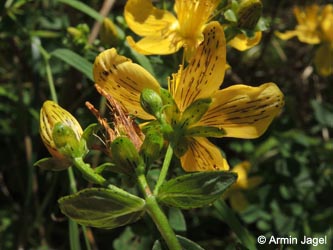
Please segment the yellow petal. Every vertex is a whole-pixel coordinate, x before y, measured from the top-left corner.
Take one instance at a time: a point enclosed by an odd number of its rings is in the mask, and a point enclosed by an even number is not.
[[[223,157],[219,149],[205,138],[189,138],[189,146],[188,150],[181,158],[181,164],[184,170],[188,172],[199,171],[229,170],[229,166],[227,162]]]
[[[176,33],[165,37],[159,36],[149,36],[145,37],[137,42],[135,42],[131,36],[127,37],[127,41],[131,47],[139,53],[141,54],[148,55],[156,54],[161,55],[171,54],[177,52],[183,45],[183,40],[179,39],[176,35]]]
[[[188,66],[184,69],[181,67],[177,74],[173,74],[173,79],[170,81],[169,88],[180,110],[183,111],[193,102],[197,99],[210,97],[219,87],[223,81],[226,64],[226,44],[223,29],[218,22],[212,22],[207,25],[204,31],[204,40],[198,48],[190,61]]]
[[[177,20],[173,14],[167,11],[162,10],[155,8],[152,4],[150,0],[128,0],[125,6],[124,15],[126,21],[129,27],[137,34],[141,36],[154,36],[159,35],[163,32],[168,31],[169,27],[177,23]]]
[[[231,171],[237,173],[238,177],[236,182],[233,186],[235,189],[236,187],[239,188],[246,189],[248,186],[248,173],[250,166],[250,164],[247,160],[236,165]]]
[[[332,47],[328,44],[323,44],[323,45],[319,47],[316,51],[314,61],[315,65],[317,70],[320,75],[325,77],[330,75],[333,74],[333,47]]]
[[[256,138],[263,134],[275,116],[279,114],[283,106],[284,102],[283,94],[277,86],[273,82],[260,85],[259,87],[254,87],[238,84],[219,91],[214,95],[212,104],[207,112],[201,120],[198,125],[211,126],[215,126],[224,129],[226,133],[225,137],[248,138]]]
[[[244,51],[253,47],[257,45],[260,41],[262,36],[262,32],[256,32],[254,36],[255,37],[249,38],[244,34],[240,34],[238,35],[228,42],[228,46],[229,45],[238,50],[243,51]]]
[[[143,119],[152,119],[154,118],[143,110],[140,104],[140,97],[141,91],[145,88],[151,89],[159,93],[160,85],[151,74],[139,65],[134,63],[129,59],[123,56],[118,55],[116,50],[113,47],[112,49],[106,50],[99,54],[95,59],[93,71],[95,83],[97,84],[107,92],[125,107],[129,113],[134,115]]]
[[[292,38],[298,35],[298,32],[295,30],[290,30],[292,31],[287,31],[283,33],[279,32],[275,32],[275,35],[279,38],[283,40],[287,40]]]
[[[325,5],[325,7],[323,9],[322,20],[321,24],[322,36],[323,41],[333,44],[333,5],[329,4],[331,5]]]

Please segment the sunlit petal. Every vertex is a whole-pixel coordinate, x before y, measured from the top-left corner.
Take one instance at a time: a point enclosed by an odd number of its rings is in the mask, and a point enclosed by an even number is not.
[[[97,84],[107,92],[119,102],[132,114],[143,119],[152,119],[153,117],[145,112],[140,105],[140,97],[141,91],[145,88],[149,88],[158,92],[160,88],[159,84],[152,75],[139,65],[134,63],[129,59],[123,56],[118,55],[116,50],[113,48],[100,53],[95,60],[93,71],[95,83]]]
[[[134,41],[132,37],[127,37],[127,41],[131,47],[139,53],[142,54],[146,55],[157,54],[163,55],[170,54],[177,52],[183,45],[183,40],[180,39],[175,36],[168,36],[164,37],[160,36],[147,36],[137,42]]]
[[[244,51],[253,47],[257,45],[260,41],[262,36],[262,32],[256,32],[254,36],[255,37],[249,38],[246,35],[242,34],[237,35],[237,36],[228,42],[228,46],[229,45],[238,50],[243,51]]]
[[[229,166],[227,162],[222,155],[219,149],[205,138],[190,138],[187,152],[181,157],[181,163],[184,170],[188,172],[199,171],[229,170]]]
[[[207,112],[199,123],[199,125],[214,126],[223,128],[226,133],[225,137],[248,138],[256,138],[263,134],[275,116],[279,114],[283,106],[284,102],[283,94],[277,86],[273,83],[261,84],[259,87],[254,87],[243,85],[235,85],[219,91],[214,95],[212,104]]]
[[[158,35],[162,32],[165,32],[172,25],[178,21],[173,14],[167,11],[158,9],[153,6],[150,0],[128,0],[125,6],[124,15],[126,21],[129,27],[137,34],[141,36],[154,36]]]
[[[177,74],[173,74],[173,78],[170,82],[169,88],[180,110],[183,111],[192,103],[197,99],[209,97],[217,90],[223,81],[226,64],[226,44],[223,29],[218,22],[212,22],[207,25],[204,31],[204,36],[205,38],[202,44],[200,45],[190,61],[188,66],[184,69],[181,67]]]

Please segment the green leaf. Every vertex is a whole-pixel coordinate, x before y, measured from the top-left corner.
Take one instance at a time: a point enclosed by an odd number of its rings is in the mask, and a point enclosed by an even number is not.
[[[79,224],[100,228],[110,229],[122,226],[136,221],[143,215],[144,211],[145,201],[140,198],[122,190],[116,190],[101,188],[88,188],[90,189],[85,189],[75,194],[60,198],[58,202],[61,210],[64,214]]]
[[[313,107],[315,117],[317,121],[318,121],[320,125],[330,127],[328,128],[333,128],[333,106],[331,105],[321,103],[315,100],[312,100],[311,103],[312,109]]]
[[[168,213],[168,218],[170,225],[175,231],[179,231],[184,232],[186,231],[186,222],[183,214],[181,210],[177,208],[171,207],[170,206]]]
[[[67,63],[76,69],[81,72],[91,80],[93,81],[92,68],[92,63],[91,63],[87,60],[76,53],[70,50],[66,49],[56,49],[50,54],[53,56]]]
[[[177,235],[177,238],[182,247],[182,250],[204,250],[204,248],[203,248],[196,243],[184,237]],[[157,240],[154,244],[152,250],[168,250],[168,249],[163,242],[162,244],[161,241]]]
[[[223,171],[213,171],[211,172],[200,172],[189,174],[184,175],[170,180],[164,183],[161,187],[157,199],[162,203],[184,209],[188,209],[208,205],[221,196],[222,193],[232,184],[236,181],[237,177],[235,173]]]
[[[84,13],[93,18],[97,21],[102,22],[103,20],[103,16],[99,14],[96,10],[93,9],[89,6],[85,4],[81,1],[73,0],[59,0],[60,3],[63,3],[68,5]]]

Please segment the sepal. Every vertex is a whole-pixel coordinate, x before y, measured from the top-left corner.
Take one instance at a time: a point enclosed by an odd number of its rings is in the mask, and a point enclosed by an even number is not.
[[[66,169],[72,166],[72,165],[71,161],[65,158],[63,159],[53,157],[51,158],[45,158],[41,159],[34,163],[34,166],[37,166],[44,170],[59,171],[65,170]]]

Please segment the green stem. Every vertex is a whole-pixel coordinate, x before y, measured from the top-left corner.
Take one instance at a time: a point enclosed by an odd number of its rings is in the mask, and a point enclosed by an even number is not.
[[[51,96],[51,98],[54,102],[58,103],[58,100],[56,92],[54,83],[51,69],[49,61],[51,56],[42,46],[39,46],[40,51],[44,59],[46,71],[46,74],[48,83]]]
[[[164,182],[167,175],[171,160],[172,159],[173,151],[173,150],[169,143],[169,145],[164,159],[164,160],[160,174],[155,187],[154,191],[154,195],[157,195],[160,187]]]
[[[98,174],[94,171],[89,164],[85,163],[81,157],[77,157],[79,158],[74,158],[73,161],[74,166],[81,172],[83,176],[86,180],[95,184],[98,184],[102,186],[106,186],[107,184],[107,182],[105,178]]]
[[[153,220],[158,229],[165,241],[167,245],[170,250],[182,250],[182,248],[174,232],[170,226],[167,218],[157,202],[155,196],[154,197],[153,195],[146,198],[146,208],[148,213]]]
[[[244,246],[245,246],[250,250],[256,250],[256,241],[248,231],[240,222],[235,214],[228,206],[224,201],[225,200],[219,200],[214,203],[214,205],[217,210],[218,214],[223,221],[228,224],[228,226],[232,229]]]
[[[146,201],[146,209],[148,213],[154,222],[170,250],[181,250],[182,248],[175,234],[170,225],[166,216],[160,207],[155,197],[152,193],[150,189],[149,185],[145,176],[145,165],[139,165],[136,169],[137,178],[140,189],[144,196]],[[167,152],[166,157],[171,159],[172,155],[172,151],[171,146],[168,150],[169,154]],[[163,165],[166,172],[170,162],[170,160],[166,160]],[[161,182],[166,178],[164,176],[161,181]],[[164,173],[162,170],[160,174]]]

